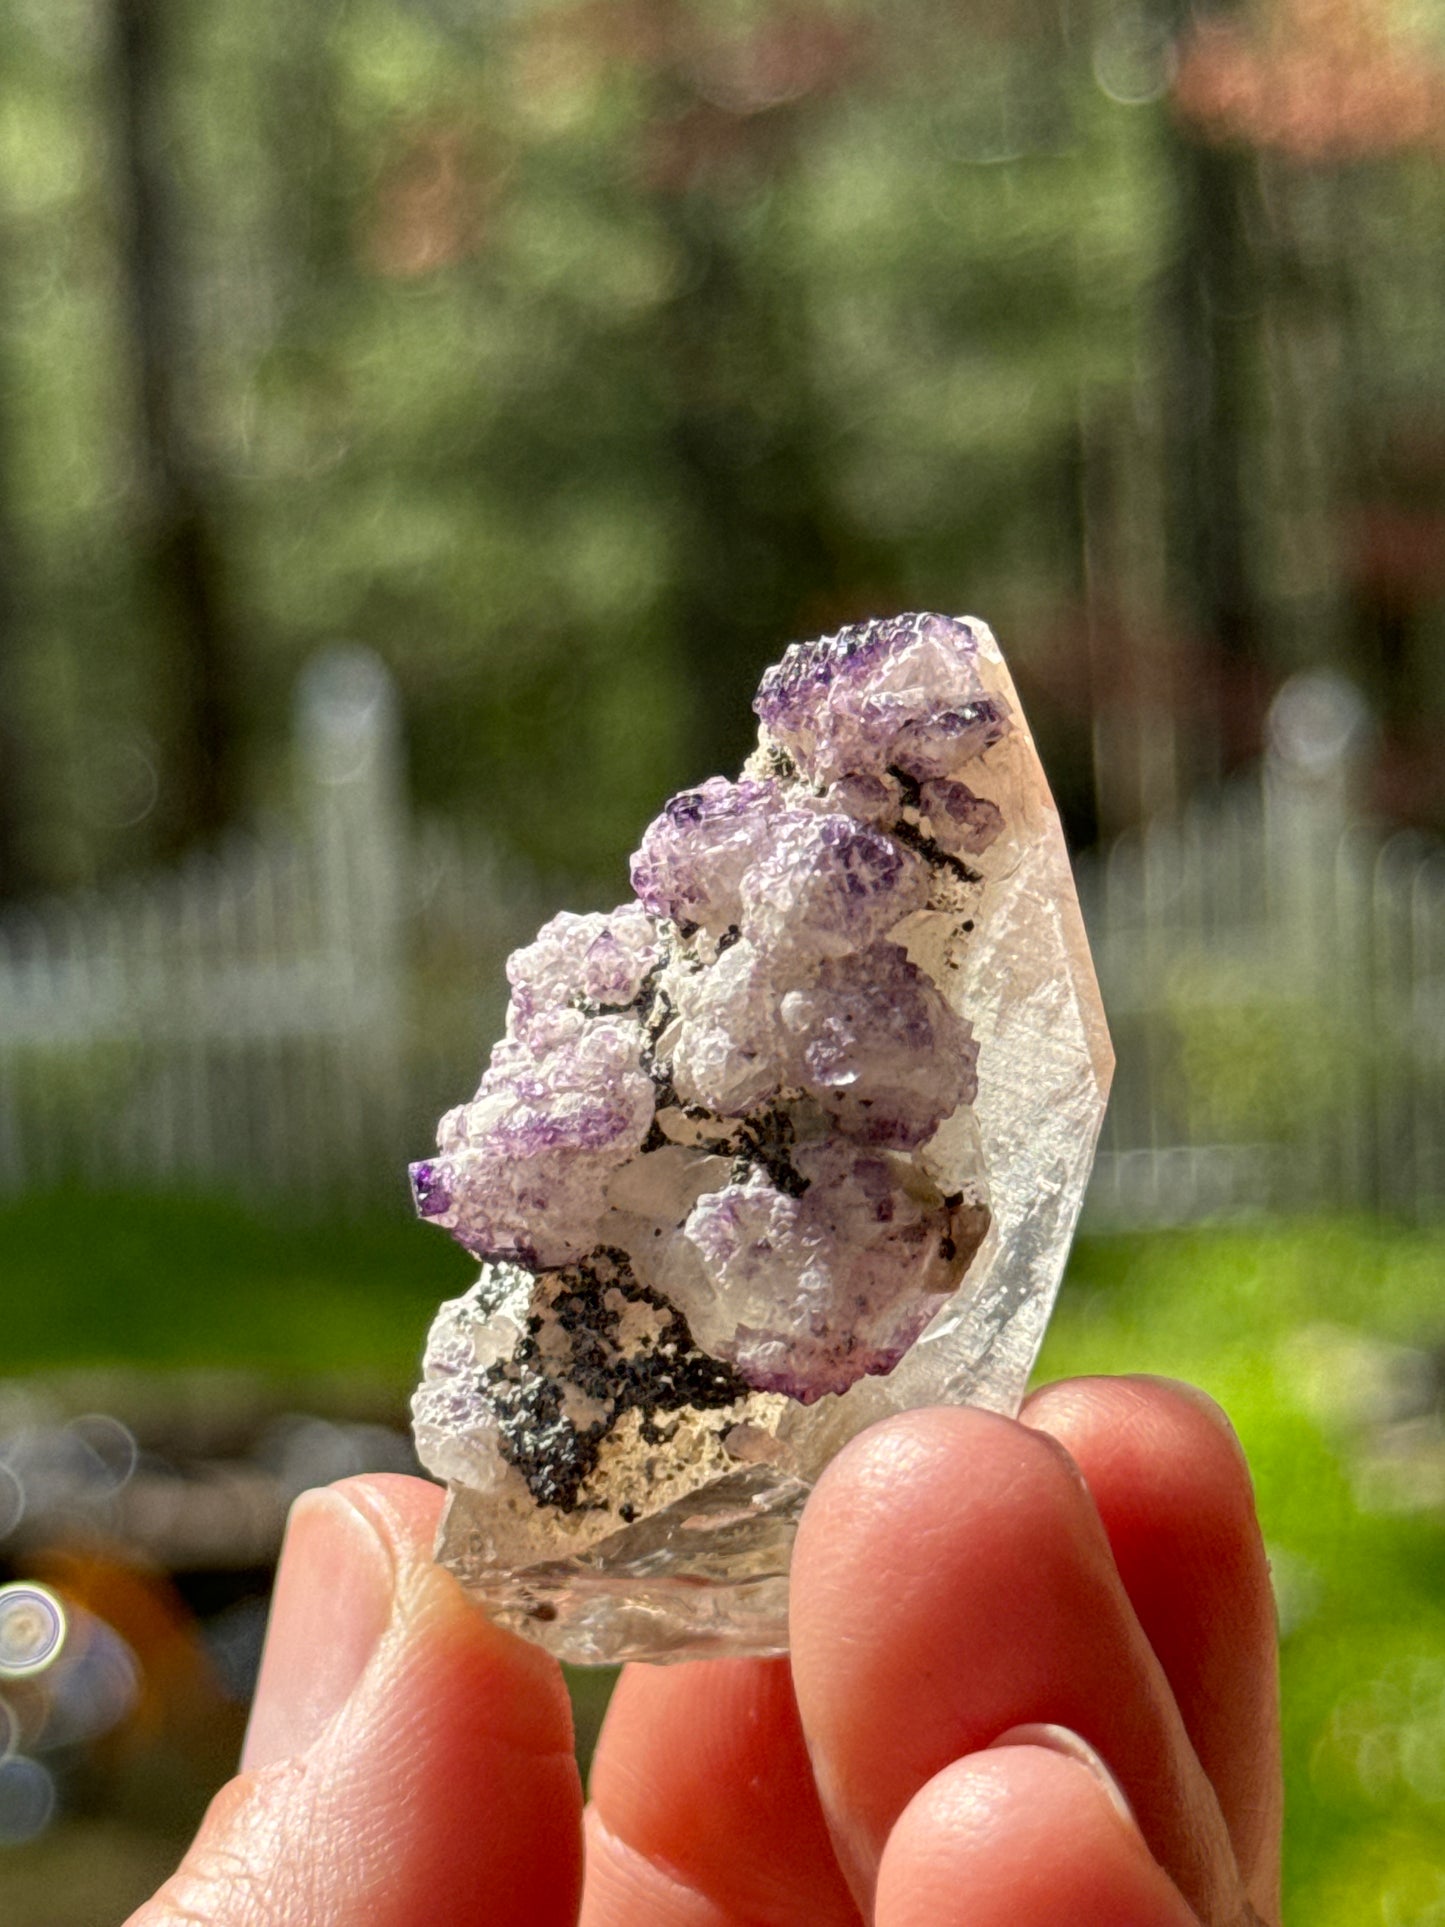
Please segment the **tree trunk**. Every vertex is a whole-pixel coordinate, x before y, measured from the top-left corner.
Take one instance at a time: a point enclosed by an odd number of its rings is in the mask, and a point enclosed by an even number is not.
[[[1214,687],[1209,741],[1201,744],[1203,774],[1216,775],[1249,747],[1261,674],[1262,618],[1250,540],[1251,515],[1247,485],[1255,384],[1260,265],[1253,257],[1247,219],[1255,166],[1249,153],[1211,144],[1188,128],[1175,125],[1171,140],[1179,218],[1176,260],[1166,288],[1167,395],[1165,427],[1169,496],[1167,516],[1175,600],[1212,664]]]
[[[170,0],[112,0],[111,68],[125,233],[123,251],[137,392],[141,489],[137,558],[150,623],[159,641],[171,714],[159,828],[162,841],[177,846],[214,835],[232,818],[238,798],[238,740],[234,633],[226,603],[223,548],[216,514],[188,432],[184,391],[186,330],[180,239],[168,153],[168,29],[174,17]]]
[[[15,527],[4,500],[0,498],[0,902],[26,894],[38,881],[29,858],[26,836],[26,754],[15,684],[16,664],[22,643],[22,609],[17,586],[18,544]],[[4,489],[3,446],[0,442],[0,490]]]
[[[29,813],[28,756],[18,690],[19,659],[25,646],[27,623],[20,531],[11,496],[10,423],[5,404],[5,387],[0,381],[0,902],[22,896],[37,887],[40,880],[30,854],[26,832]]]

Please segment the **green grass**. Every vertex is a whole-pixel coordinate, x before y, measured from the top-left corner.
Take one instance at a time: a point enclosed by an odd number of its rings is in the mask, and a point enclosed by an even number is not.
[[[465,1289],[476,1269],[444,1235],[405,1217],[336,1225],[258,1215],[241,1206],[207,1200],[56,1195],[0,1206],[0,1275],[6,1308],[0,1374],[79,1365],[214,1366],[267,1369],[305,1376],[333,1372],[411,1380],[436,1303]]]
[[[1289,1919],[1315,1927],[1421,1927],[1445,1920],[1445,1521],[1441,1511],[1379,1512],[1362,1503],[1358,1387],[1374,1341],[1427,1349],[1445,1340],[1445,1236],[1353,1223],[1316,1223],[1090,1240],[1077,1248],[1039,1375],[1140,1370],[1180,1375],[1203,1385],[1230,1410],[1250,1457],[1284,1607]],[[255,1366],[301,1376],[339,1371],[407,1385],[434,1302],[466,1284],[468,1265],[437,1233],[404,1221],[344,1227],[290,1224],[210,1202],[67,1198],[30,1201],[0,1209],[0,1268],[7,1316],[2,1373],[84,1364]]]

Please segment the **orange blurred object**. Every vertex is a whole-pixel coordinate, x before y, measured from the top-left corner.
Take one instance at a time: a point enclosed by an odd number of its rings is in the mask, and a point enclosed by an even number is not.
[[[1324,161],[1378,156],[1413,149],[1445,153],[1445,68],[1420,45],[1400,45],[1375,0],[1285,0],[1265,34],[1258,38],[1231,21],[1213,20],[1198,26],[1184,42],[1173,93],[1178,112],[1216,137],[1278,148],[1301,160]]]

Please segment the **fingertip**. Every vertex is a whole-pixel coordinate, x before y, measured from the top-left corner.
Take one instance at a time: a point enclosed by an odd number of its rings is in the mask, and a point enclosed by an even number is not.
[[[985,1751],[1003,1750],[1022,1747],[1039,1748],[1082,1766],[1092,1775],[1126,1826],[1137,1830],[1137,1821],[1127,1795],[1098,1752],[1077,1732],[1053,1723],[1026,1723],[1009,1729],[997,1737]]]
[[[1023,1423],[1060,1442],[1080,1466],[1127,1581],[1136,1577],[1137,1553],[1161,1537],[1229,1576],[1236,1608],[1252,1619],[1272,1630],[1273,1610],[1252,1477],[1240,1440],[1222,1406],[1197,1388],[1180,1381],[1138,1375],[1074,1380],[1043,1388],[1024,1406]]]
[[[878,1927],[1055,1927],[1066,1920],[1073,1927],[1197,1927],[1196,1919],[1107,1785],[1108,1775],[1066,1749],[1028,1744],[1002,1745],[954,1762],[926,1783],[903,1810],[886,1843],[879,1868],[875,1912]]]
[[[962,1464],[978,1467],[980,1484],[1062,1482],[1077,1489],[1083,1482],[1066,1448],[1049,1433],[980,1407],[921,1407],[880,1421],[850,1440],[824,1470],[801,1518],[795,1556],[805,1561],[832,1541],[841,1523],[852,1534],[876,1520],[894,1518],[908,1495],[938,1481],[952,1482]]]
[[[446,1496],[445,1489],[426,1479],[403,1474],[374,1473],[355,1475],[336,1482],[325,1489],[340,1495],[370,1519],[376,1529],[395,1552],[399,1564],[423,1558],[429,1563]]]
[[[881,1422],[854,1438],[826,1469],[803,1512],[793,1556],[791,1603],[794,1678],[827,1690],[833,1679],[833,1657],[819,1641],[853,1623],[865,1599],[884,1603],[894,1617],[914,1590],[932,1596],[938,1589],[938,1564],[971,1566],[984,1545],[996,1556],[1023,1555],[1042,1518],[1074,1537],[1093,1532],[1092,1508],[1082,1476],[1065,1446],[1049,1434],[979,1407],[920,1408]]]
[[[1243,1445],[1226,1409],[1205,1390],[1187,1381],[1158,1374],[1083,1375],[1043,1385],[1029,1394],[1019,1415],[1023,1423],[1069,1443],[1073,1437],[1106,1429],[1115,1434],[1140,1434],[1188,1443],[1241,1475],[1252,1491],[1252,1481]]]
[[[140,1919],[149,1927],[202,1918],[219,1927],[265,1920],[268,1927],[422,1927],[422,1923],[573,1927],[581,1889],[581,1798],[566,1685],[552,1657],[493,1624],[430,1557],[442,1495],[418,1479],[368,1476],[311,1492],[295,1506],[280,1571],[244,1773],[218,1796],[184,1865]]]

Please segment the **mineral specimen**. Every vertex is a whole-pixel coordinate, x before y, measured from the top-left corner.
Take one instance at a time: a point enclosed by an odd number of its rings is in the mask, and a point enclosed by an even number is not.
[[[846,1439],[886,1412],[941,1400],[1016,1409],[1051,1306],[1091,1163],[1113,1063],[1057,817],[1005,666],[988,628],[973,620],[914,615],[865,623],[789,649],[758,690],[759,746],[738,782],[714,778],[672,800],[645,833],[631,868],[636,899],[607,915],[559,915],[509,961],[509,1018],[475,1097],[441,1120],[437,1155],[412,1169],[417,1207],[482,1261],[479,1280],[435,1320],[413,1409],[420,1457],[451,1488],[438,1553],[503,1621],[574,1662],[786,1651],[787,1568],[794,1527],[813,1480]]]

